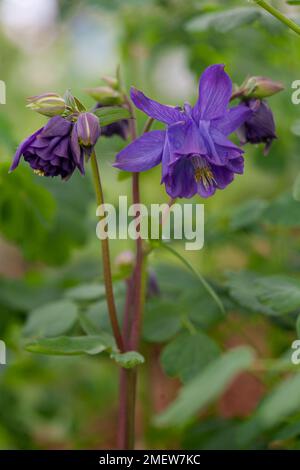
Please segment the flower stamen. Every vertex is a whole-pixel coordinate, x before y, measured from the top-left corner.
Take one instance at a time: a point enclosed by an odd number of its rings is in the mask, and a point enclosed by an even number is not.
[[[191,157],[194,170],[194,176],[197,183],[201,181],[205,189],[209,188],[213,182],[217,183],[216,182],[214,178],[213,173],[209,165],[206,160],[202,157],[198,155],[194,155]]]
[[[41,170],[37,169],[32,171],[35,172],[33,173],[39,176],[45,176],[45,172]]]

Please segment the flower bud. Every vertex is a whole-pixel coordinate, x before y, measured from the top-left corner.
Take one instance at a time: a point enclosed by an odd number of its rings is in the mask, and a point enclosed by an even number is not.
[[[103,75],[102,80],[107,83],[108,86],[116,90],[119,88],[119,83],[117,79],[117,78],[109,76],[104,76]]]
[[[101,133],[99,121],[97,117],[93,113],[85,112],[80,114],[77,121],[75,125],[77,134],[78,142],[82,147],[88,148],[92,148],[96,143]]]
[[[59,94],[55,93],[45,93],[43,94],[27,98],[28,103],[27,107],[45,116],[52,117],[63,114],[66,108],[66,105],[64,100]]]
[[[115,264],[118,269],[120,276],[124,279],[128,279],[130,276],[132,272],[134,265],[135,261],[135,257],[134,253],[128,250],[129,251],[124,251],[119,254],[116,258],[115,260]]]
[[[120,93],[109,86],[102,86],[98,87],[86,89],[86,92],[94,99],[98,102],[103,105],[111,105],[122,104],[122,97]]]
[[[249,98],[257,98],[262,99],[273,95],[283,90],[284,88],[283,84],[280,82],[272,80],[266,77],[262,77],[258,76],[259,77],[251,77],[246,80],[242,87],[243,91],[243,95]]]
[[[120,268],[125,267],[132,267],[134,266],[135,258],[134,253],[131,251],[127,250],[122,252],[116,257],[115,262],[116,266]]]

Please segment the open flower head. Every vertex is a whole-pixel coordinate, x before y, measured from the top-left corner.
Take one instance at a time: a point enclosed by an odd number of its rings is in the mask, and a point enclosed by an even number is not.
[[[164,105],[150,99],[134,88],[131,91],[131,98],[137,107],[153,118],[166,124],[166,130],[155,130],[143,135],[120,152],[117,156],[115,166],[120,169],[135,172],[146,171],[162,162],[162,181],[165,185],[167,193],[173,198],[180,197],[190,198],[197,193],[203,197],[208,197],[214,194],[217,189],[223,189],[234,179],[234,175],[243,173],[243,151],[229,140],[228,136],[244,123],[252,112],[250,108],[243,106],[237,106],[229,109],[229,103],[232,92],[232,84],[229,76],[225,73],[223,65],[214,65],[207,68],[200,79],[198,99],[194,107],[186,103],[183,108]]]

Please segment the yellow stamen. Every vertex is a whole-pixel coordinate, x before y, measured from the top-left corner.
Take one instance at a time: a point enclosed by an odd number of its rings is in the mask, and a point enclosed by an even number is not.
[[[33,173],[39,176],[45,176],[45,175],[44,171],[40,170],[36,170],[32,171],[35,172]]]
[[[214,176],[212,171],[205,160],[199,156],[193,156],[192,159],[193,164],[194,168],[194,174],[197,184],[200,180],[205,188],[205,189],[209,188],[212,182],[215,182]]]

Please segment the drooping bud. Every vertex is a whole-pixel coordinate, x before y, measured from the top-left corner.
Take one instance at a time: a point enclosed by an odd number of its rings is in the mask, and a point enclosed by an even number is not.
[[[246,106],[252,110],[252,114],[237,131],[237,134],[240,140],[241,144],[249,143],[254,144],[265,143],[264,151],[264,155],[267,155],[274,139],[276,139],[276,132],[273,114],[271,109],[265,100],[252,99],[243,102],[243,106]]]
[[[122,104],[122,97],[121,93],[109,86],[99,86],[101,87],[90,88],[86,89],[87,94],[88,94],[94,99],[98,102],[103,105],[115,105]]]
[[[56,93],[45,93],[43,94],[27,98],[27,103],[28,101],[27,107],[45,116],[52,117],[63,114],[65,112],[66,106],[64,99],[60,95]]]
[[[272,80],[272,79],[265,77],[258,76],[254,76],[247,79],[241,87],[243,91],[242,95],[248,98],[257,98],[262,99],[273,95],[283,90],[285,88],[281,82]]]
[[[99,119],[93,113],[87,112],[79,114],[78,119],[75,125],[79,145],[83,147],[88,149],[93,147],[96,143],[99,137],[101,132],[100,128]]]

